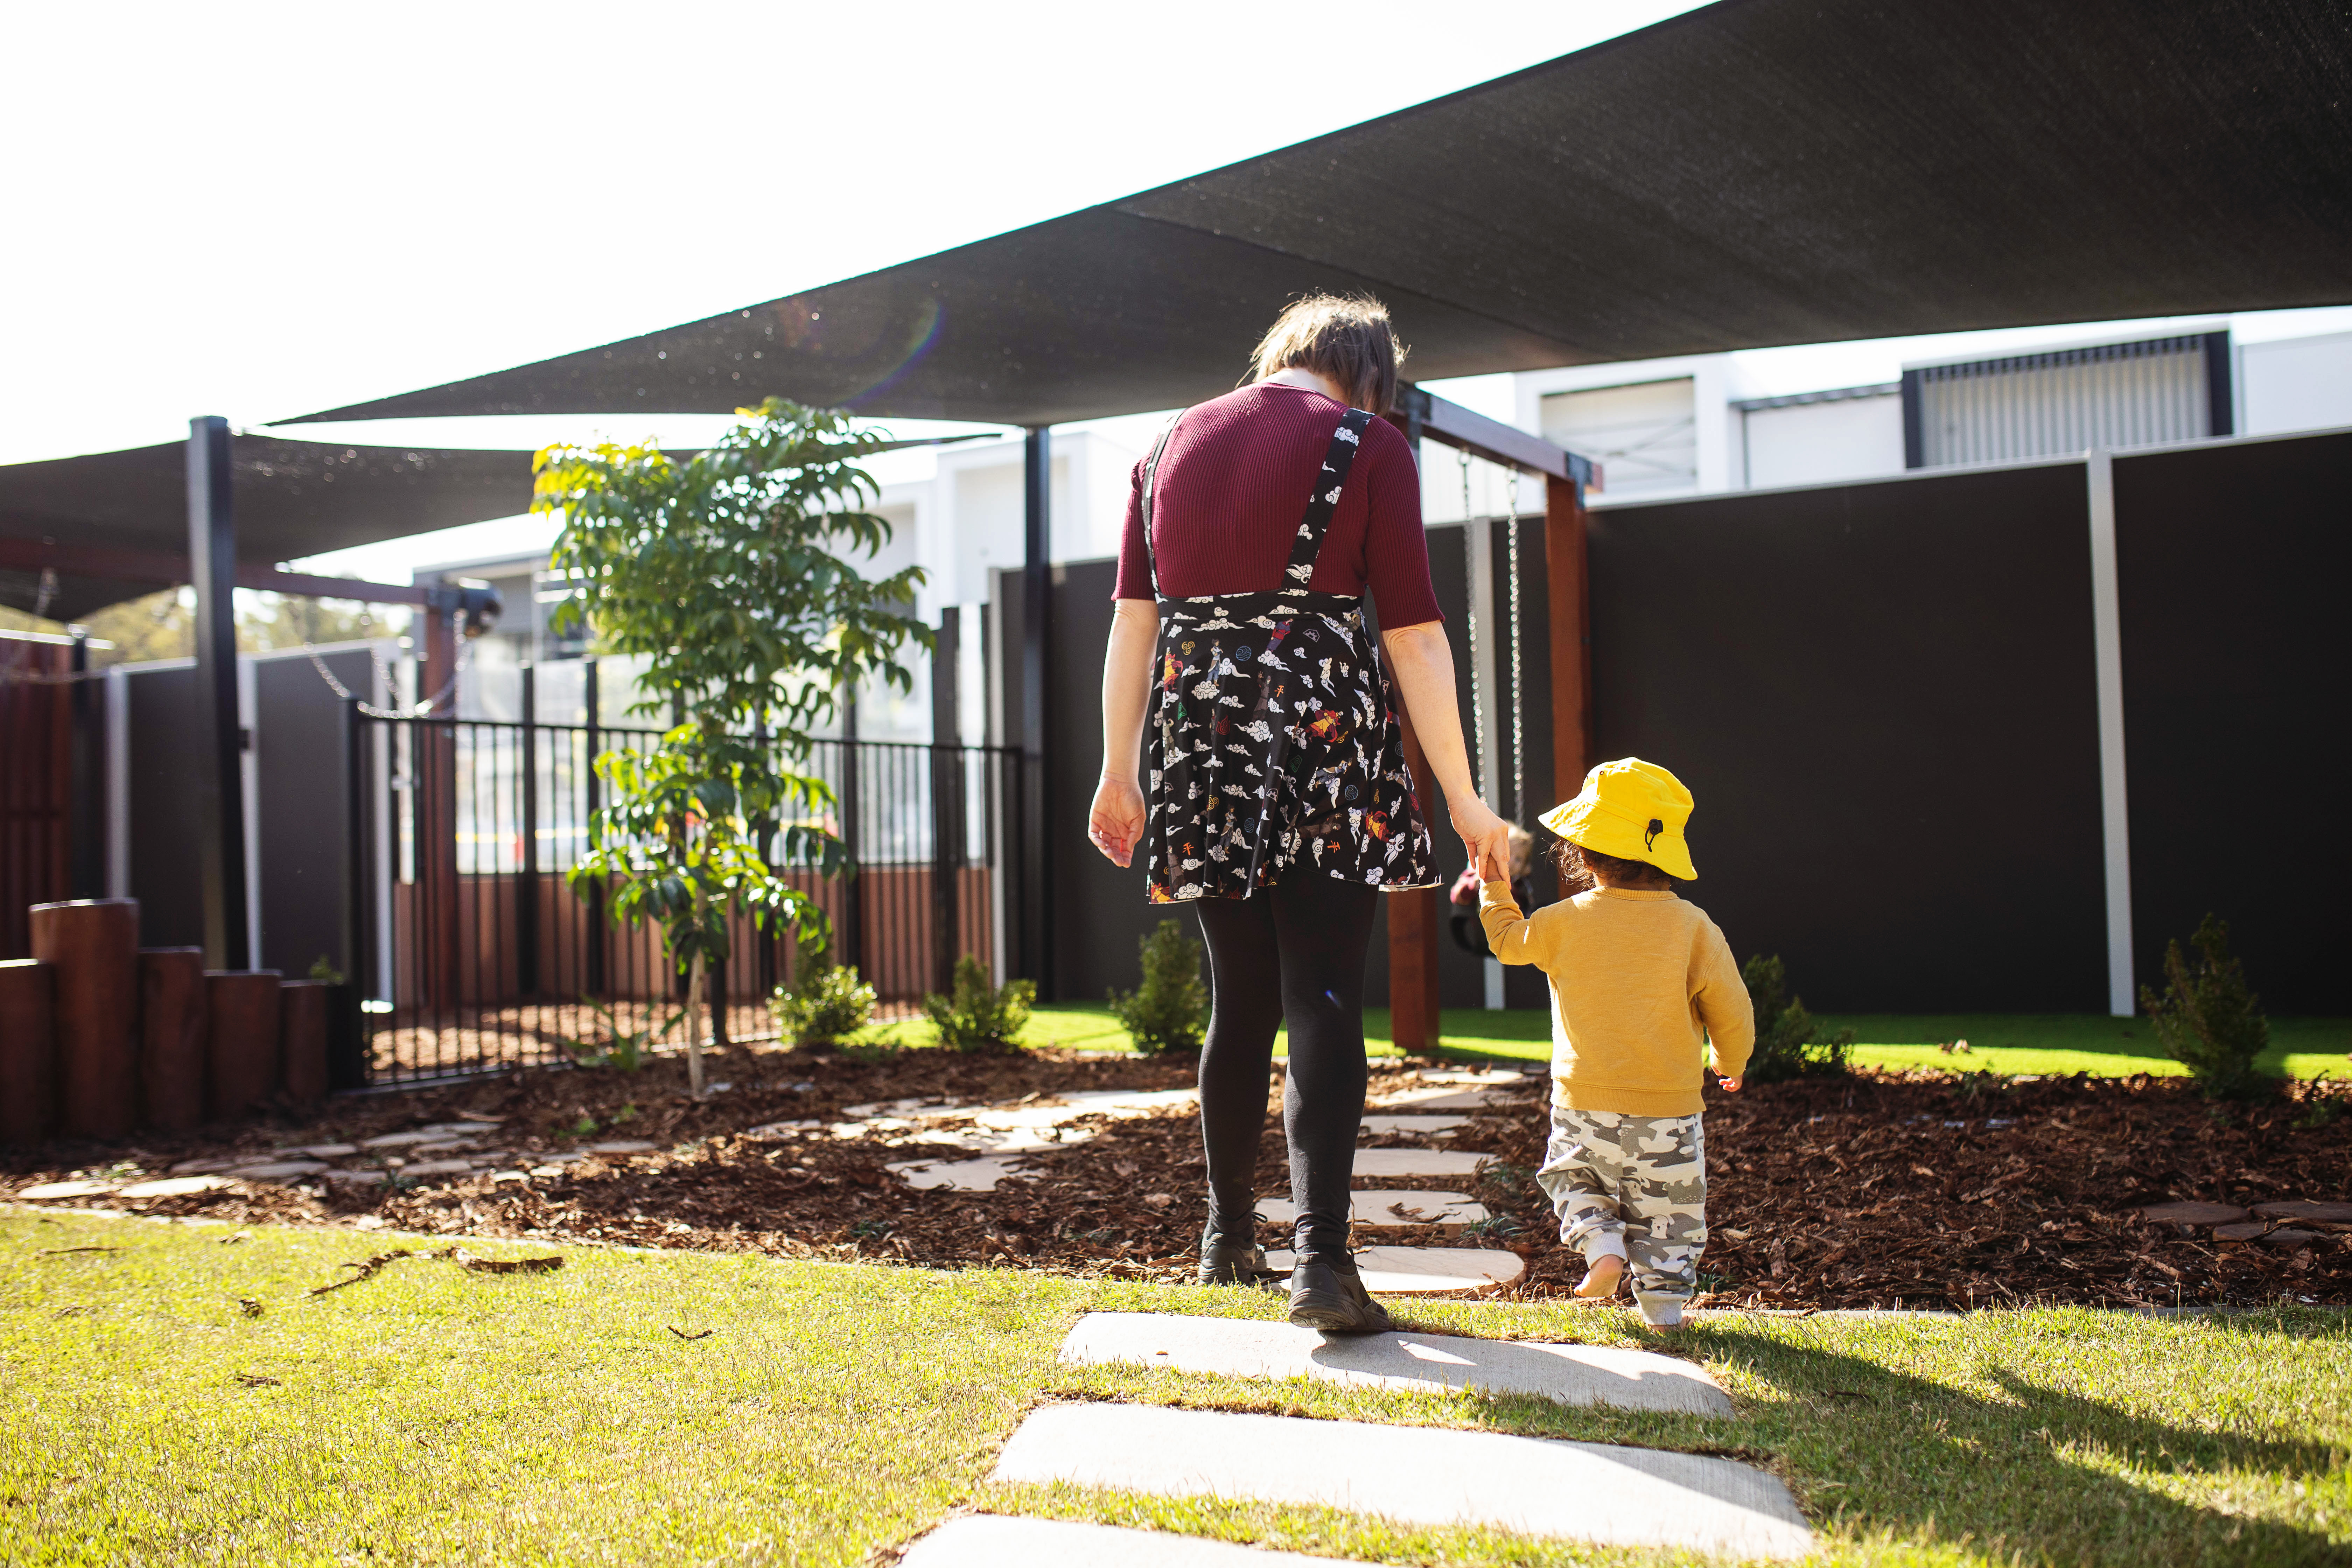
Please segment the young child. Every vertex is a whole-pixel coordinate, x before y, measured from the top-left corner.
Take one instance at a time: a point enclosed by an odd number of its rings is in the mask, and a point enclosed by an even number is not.
[[[1754,1041],[1754,1022],[1748,993],[1721,931],[1700,910],[1675,896],[1671,879],[1696,879],[1685,835],[1694,799],[1671,772],[1635,758],[1594,767],[1578,795],[1540,818],[1562,840],[1554,852],[1572,897],[1523,916],[1498,866],[1484,865],[1480,917],[1494,952],[1506,964],[1537,964],[1549,975],[1554,1005],[1552,1132],[1538,1180],[1560,1215],[1562,1240],[1588,1261],[1578,1296],[1601,1301],[1613,1296],[1630,1262],[1643,1320],[1655,1329],[1679,1326],[1706,1239],[1702,1087],[1707,1042],[1724,1089],[1737,1091]]]

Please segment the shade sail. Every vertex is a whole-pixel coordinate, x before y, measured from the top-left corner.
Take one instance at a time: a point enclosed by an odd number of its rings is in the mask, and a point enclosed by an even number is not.
[[[314,419],[504,414],[722,411],[772,393],[874,415],[1036,425],[1181,405],[1232,385],[1248,348],[1286,300],[1309,289],[1374,289],[1392,307],[1421,379],[1773,345],[2054,322],[2331,304],[2352,300],[2352,135],[2346,134],[2345,84],[2352,79],[2352,10],[2328,0],[1731,0],[1430,103],[1179,183],[887,269],[597,349],[308,416]]]
[[[232,438],[239,561],[263,564],[526,511],[530,502],[532,452],[371,447],[240,434]],[[0,467],[0,541],[47,542],[89,551],[184,558],[187,547],[186,446],[176,443]],[[42,614],[68,620],[159,585],[153,574],[98,576],[59,573]],[[0,567],[0,604],[32,611],[41,594],[39,571]]]

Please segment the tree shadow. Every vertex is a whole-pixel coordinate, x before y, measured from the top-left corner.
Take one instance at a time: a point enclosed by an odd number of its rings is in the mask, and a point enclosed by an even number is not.
[[[1969,1544],[1990,1558],[2116,1565],[2346,1563],[2347,1550],[2317,1531],[2175,1498],[2101,1467],[2102,1463],[2158,1477],[2197,1477],[2240,1470],[2296,1481],[2329,1477],[2344,1456],[2321,1442],[2201,1430],[2145,1416],[2037,1384],[2007,1366],[1988,1370],[2005,1399],[1984,1398],[1851,1354],[1787,1342],[1732,1324],[1695,1327],[1683,1348],[1748,1363],[1795,1404],[1763,1405],[1750,1414],[1757,1444],[1782,1454],[1817,1522],[1841,1521],[1864,1534]]]

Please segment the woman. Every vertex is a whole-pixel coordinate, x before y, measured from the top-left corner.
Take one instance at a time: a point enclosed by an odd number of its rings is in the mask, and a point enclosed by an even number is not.
[[[1135,472],[1104,677],[1104,768],[1091,814],[1090,838],[1122,868],[1143,851],[1154,902],[1193,902],[1208,946],[1214,1002],[1198,1077],[1211,1204],[1199,1274],[1203,1283],[1248,1283],[1269,1274],[1254,1233],[1255,1177],[1273,1041],[1286,1018],[1290,1041],[1284,1107],[1297,1218],[1289,1317],[1300,1325],[1349,1332],[1388,1328],[1348,1255],[1350,1175],[1366,1085],[1362,1029],[1363,968],[1379,890],[1436,883],[1424,812],[1406,767],[1394,703],[1399,693],[1471,860],[1507,854],[1507,826],[1474,794],[1455,703],[1454,666],[1430,580],[1414,453],[1381,415],[1393,404],[1402,356],[1378,301],[1325,296],[1292,304],[1257,346],[1254,382],[1179,416]],[[1380,616],[1385,669],[1362,613],[1368,590]]]

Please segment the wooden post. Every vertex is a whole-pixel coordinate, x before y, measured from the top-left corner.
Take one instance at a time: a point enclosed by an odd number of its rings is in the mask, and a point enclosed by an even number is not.
[[[285,981],[279,987],[279,1026],[277,1072],[287,1100],[301,1109],[314,1108],[324,1101],[328,1089],[328,1032],[332,987],[331,982],[313,980]]]
[[[1554,754],[1553,794],[1558,800],[1571,796],[1593,762],[1590,603],[1586,521],[1580,486],[1570,479],[1549,477],[1545,517]]]
[[[31,1147],[41,1143],[53,1130],[56,1100],[56,1054],[53,1032],[54,966],[34,959],[0,961],[0,1144]]]
[[[102,900],[33,905],[29,914],[33,957],[55,966],[53,1026],[59,1088],[58,1131],[68,1137],[120,1138],[137,1125],[139,1104],[137,940],[138,905],[134,900]]]
[[[1433,1049],[1440,1039],[1439,980],[1440,889],[1425,888],[1387,894],[1391,1039],[1401,1051],[1417,1053]],[[1400,704],[1398,714],[1406,757],[1423,816],[1433,833],[1442,829],[1443,811],[1431,772],[1408,715]]]
[[[276,1092],[279,1046],[280,974],[276,971],[212,972],[205,973],[208,1019],[207,1079],[209,1116],[217,1121],[247,1117]]]
[[[174,1132],[191,1131],[205,1121],[207,1023],[205,951],[200,947],[142,949],[138,954],[141,1019],[141,1086],[145,1122],[153,1130]]]

